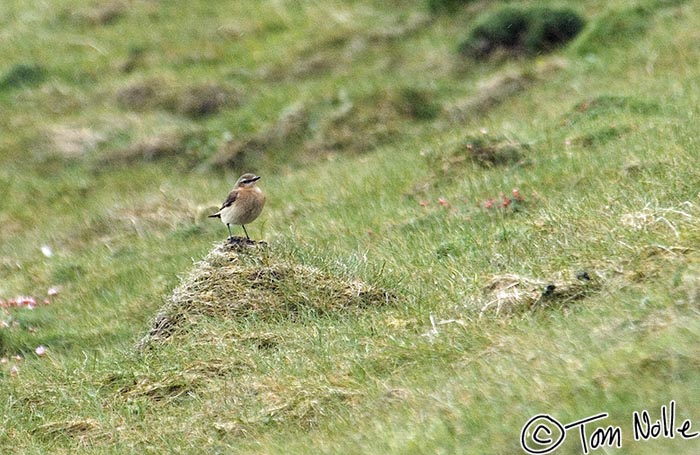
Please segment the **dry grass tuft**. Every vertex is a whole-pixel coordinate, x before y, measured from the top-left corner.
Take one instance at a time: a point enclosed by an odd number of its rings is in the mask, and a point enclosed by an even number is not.
[[[212,115],[217,113],[225,106],[232,103],[235,97],[233,93],[229,90],[216,84],[201,84],[203,85],[192,86],[178,94],[176,98],[175,111],[180,114],[193,118],[200,118]]]
[[[81,126],[56,125],[48,129],[46,136],[49,148],[51,153],[66,158],[76,158],[81,157],[95,150],[108,139],[107,135],[92,128]]]
[[[157,375],[146,375],[136,378],[120,388],[118,391],[120,395],[128,399],[144,397],[157,401],[171,400],[188,395],[194,394],[198,388],[210,378],[221,377],[226,375],[238,366],[235,362],[220,360],[209,360],[205,362],[200,361],[182,370],[177,370]]]
[[[598,276],[592,277],[585,271],[577,272],[575,277],[565,278],[559,275],[547,280],[527,278],[516,274],[495,275],[484,288],[482,302],[481,314],[492,313],[499,315],[508,315],[541,308],[560,307],[586,296],[600,288],[600,280]]]
[[[479,133],[467,137],[459,142],[454,148],[446,153],[426,153],[425,155],[431,169],[435,170],[436,176],[440,178],[448,178],[462,173],[465,165],[470,162],[485,168],[500,166],[527,165],[529,161],[528,155],[530,151],[529,145],[503,136],[493,136],[486,133]]]
[[[465,156],[473,161],[483,167],[491,167],[499,165],[522,163],[523,152],[529,149],[528,145],[503,137],[490,137],[485,136],[474,136],[466,139],[463,144],[451,157],[458,160],[460,156]]]
[[[202,317],[239,320],[247,318],[272,319],[280,318],[298,320],[310,315],[316,317],[331,313],[351,312],[363,308],[387,303],[391,298],[389,292],[359,280],[348,280],[307,265],[290,263],[274,256],[269,247],[260,243],[249,243],[232,244],[226,242],[215,247],[190,273],[174,291],[154,320],[150,332],[139,343],[140,349],[155,341],[166,339],[179,332],[185,332]]]
[[[697,219],[692,213],[693,207],[690,202],[686,202],[676,207],[655,207],[650,204],[648,204],[640,210],[636,212],[628,213],[623,214],[620,220],[621,225],[630,230],[651,232],[654,231],[670,231],[677,238],[681,237],[682,228],[687,225],[691,225],[696,223]]]
[[[337,408],[347,408],[350,402],[357,398],[361,393],[349,388],[330,385],[325,382],[312,379],[307,379],[303,381],[290,377],[278,377],[252,381],[243,387],[242,395],[255,397],[255,401],[251,403],[255,410],[251,412],[241,408],[241,413],[237,420],[241,425],[242,429],[266,426],[272,423],[288,423],[293,422],[301,428],[312,428]],[[233,429],[240,431],[241,427]]]
[[[194,119],[199,119],[219,113],[225,107],[239,105],[240,97],[235,89],[214,83],[202,83],[185,87],[174,87],[161,80],[138,80],[116,91],[115,97],[117,104],[124,109],[139,111],[161,109],[176,114]]]
[[[97,437],[105,436],[106,434],[100,427],[98,422],[92,419],[71,419],[73,420],[52,422],[36,427],[32,433],[37,436],[49,439],[54,439],[63,437],[86,438],[93,439]]]
[[[163,90],[163,83],[153,80],[140,80],[123,87],[116,92],[116,100],[118,105],[123,108],[138,111],[142,111],[155,108],[159,103],[161,94]]]

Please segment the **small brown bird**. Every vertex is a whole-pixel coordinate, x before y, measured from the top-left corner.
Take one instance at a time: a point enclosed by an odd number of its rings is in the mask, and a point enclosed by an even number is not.
[[[245,224],[249,224],[259,216],[265,204],[265,197],[262,191],[256,184],[261,177],[251,173],[244,173],[238,180],[218,212],[208,216],[211,217],[218,217],[227,226],[229,234],[229,241],[234,241],[231,231],[230,225],[242,225],[246,239],[251,241],[245,228]]]

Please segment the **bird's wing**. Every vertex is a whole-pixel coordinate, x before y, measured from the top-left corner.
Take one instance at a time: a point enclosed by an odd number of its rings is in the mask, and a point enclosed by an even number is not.
[[[227,198],[220,208],[220,210],[230,206],[234,203],[237,198],[238,194],[238,189],[234,189],[228,194]]]

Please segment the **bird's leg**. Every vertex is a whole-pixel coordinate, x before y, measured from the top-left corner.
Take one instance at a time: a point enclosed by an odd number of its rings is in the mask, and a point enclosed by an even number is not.
[[[229,239],[228,237],[229,242],[233,242],[233,237],[231,231],[230,224],[227,223],[226,225],[229,233]]]
[[[246,239],[250,241],[250,237],[248,235],[247,230],[246,230],[244,225],[241,225],[243,229],[246,236]]]

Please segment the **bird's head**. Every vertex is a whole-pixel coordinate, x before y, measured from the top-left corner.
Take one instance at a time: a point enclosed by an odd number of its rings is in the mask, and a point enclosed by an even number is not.
[[[240,188],[250,187],[254,186],[261,177],[251,173],[246,173],[241,176],[237,181],[235,187]]]

